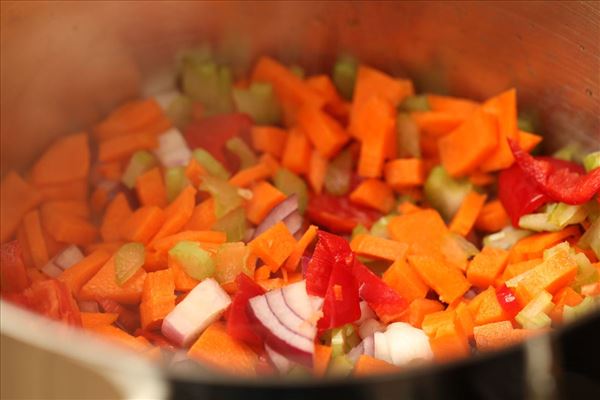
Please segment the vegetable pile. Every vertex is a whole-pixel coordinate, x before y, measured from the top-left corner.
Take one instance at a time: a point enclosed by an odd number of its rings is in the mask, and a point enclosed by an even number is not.
[[[86,132],[56,139],[26,173],[8,172],[1,183],[1,298],[98,335],[155,360],[173,364],[190,359],[225,373],[249,376],[271,373],[293,376],[358,375],[393,372],[417,363],[449,360],[514,344],[595,310],[600,303],[600,152],[586,154],[562,150],[554,156],[531,156],[543,137],[525,130],[534,127],[518,115],[514,88],[481,102],[432,94],[415,95],[411,80],[397,78],[347,57],[338,59],[331,73],[304,77],[304,71],[267,57],[259,58],[249,76],[236,76],[205,51],[191,51],[181,56],[177,91],[124,104]]]

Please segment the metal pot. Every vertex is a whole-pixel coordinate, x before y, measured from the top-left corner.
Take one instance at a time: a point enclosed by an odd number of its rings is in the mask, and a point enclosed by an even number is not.
[[[550,150],[568,141],[576,141],[587,149],[600,148],[600,7],[598,2],[347,2],[79,2],[1,2],[1,158],[2,176],[11,168],[24,169],[56,136],[86,128],[123,100],[173,87],[174,60],[179,50],[208,41],[216,47],[220,56],[242,71],[259,54],[268,53],[289,63],[298,63],[310,71],[328,70],[338,53],[351,53],[366,63],[413,79],[418,89],[483,99],[511,86],[518,88],[519,108],[535,114]],[[111,398],[120,395],[133,398],[227,398],[231,397],[260,398],[279,396],[287,398],[466,398],[564,397],[599,390],[598,346],[595,339],[600,331],[598,315],[504,351],[446,365],[419,368],[393,375],[357,380],[288,382],[231,380],[201,372],[192,376],[159,368],[137,357],[1,302],[2,362],[2,397]],[[33,383],[19,386],[19,378],[32,375],[38,365],[47,366],[41,375],[51,375],[50,384],[39,390]],[[116,383],[118,391],[99,385],[99,381]],[[64,376],[74,370],[78,377]]]

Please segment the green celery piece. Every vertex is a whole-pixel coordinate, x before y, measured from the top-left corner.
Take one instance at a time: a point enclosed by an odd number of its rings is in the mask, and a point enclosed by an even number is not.
[[[141,150],[136,152],[132,155],[126,168],[122,176],[121,180],[124,185],[130,189],[136,186],[135,185],[137,177],[141,175],[157,165],[157,161],[154,155],[149,152],[144,150]]]
[[[215,273],[215,264],[209,252],[201,248],[197,242],[187,241],[181,241],[169,250],[169,257],[173,257],[188,275],[195,279],[200,280],[210,277]]]
[[[256,124],[263,125],[276,125],[280,123],[281,119],[281,109],[273,89],[269,83],[255,82],[247,89],[242,89],[234,88],[232,93],[234,102],[237,110],[250,115]]]
[[[576,276],[574,280],[570,285],[575,291],[580,291],[582,286],[593,283],[598,282],[599,277],[598,271],[591,263],[585,254],[581,253],[577,253],[573,255],[573,256],[578,266],[578,271]]]
[[[221,284],[233,282],[240,273],[244,273],[250,277],[253,277],[253,269],[248,267],[248,262],[250,251],[248,247],[242,242],[230,242],[221,244],[216,252],[215,259],[216,269],[214,278]]]
[[[360,234],[368,234],[369,232],[369,231],[363,224],[359,223],[353,229],[351,234],[351,238],[353,238]]]
[[[519,227],[523,229],[538,232],[545,232],[543,231],[553,232],[561,230],[561,227],[557,225],[549,220],[550,215],[546,213],[535,213],[521,216],[519,220]]]
[[[185,167],[172,167],[165,170],[165,182],[167,197],[169,203],[175,199],[183,189],[189,182],[185,174]]]
[[[551,224],[555,224],[560,229],[561,229],[568,225],[577,224],[583,222],[587,217],[587,210],[585,205],[570,205],[563,203],[559,203],[549,214],[548,220]]]
[[[242,206],[243,202],[243,199],[240,195],[237,188],[230,184],[226,181],[212,176],[204,176],[200,185],[200,190],[208,192],[215,198],[215,213],[217,220],[218,220],[225,216],[237,208]]]
[[[196,160],[208,173],[208,174],[218,178],[226,180],[229,179],[230,175],[226,168],[207,151],[203,149],[200,148],[193,150],[192,155]]]
[[[388,226],[391,219],[398,215],[396,214],[388,214],[390,215],[383,216],[376,221],[372,226],[370,232],[371,235],[383,238],[389,238],[388,231]]]
[[[586,296],[580,304],[573,306],[565,305],[563,309],[563,321],[567,323],[575,320],[581,317],[590,313],[599,308],[600,304],[599,297]]]
[[[304,180],[292,172],[283,168],[279,168],[273,178],[275,187],[287,196],[296,193],[298,197],[298,209],[301,214],[304,214],[308,203],[308,191],[307,186]]]
[[[182,84],[184,94],[188,95],[192,100],[201,102],[205,108],[208,115],[227,113],[232,111],[233,105],[231,93],[232,87],[232,79],[230,70],[226,67],[222,67],[211,61],[197,62],[184,59],[182,70]]]
[[[420,140],[419,129],[409,114],[405,113],[398,113],[397,118],[397,153],[399,158],[421,158]]]
[[[134,242],[130,243],[126,243],[119,248],[115,254],[115,280],[118,285],[121,286],[127,282],[143,265],[145,261],[145,246],[141,243]]]
[[[294,364],[287,373],[287,377],[291,379],[303,379],[310,378],[314,377],[314,376],[311,370],[310,370],[305,367],[298,364]]]
[[[346,149],[341,152],[328,164],[324,181],[324,188],[329,193],[336,196],[343,196],[350,190],[350,182],[353,163],[352,155],[348,149]]]
[[[240,160],[240,168],[244,169],[254,165],[258,162],[257,156],[244,140],[239,137],[235,137],[230,139],[226,142],[225,147]]]
[[[521,239],[531,235],[532,233],[531,231],[516,229],[511,226],[505,228],[498,232],[488,235],[483,238],[483,242],[484,246],[487,246],[507,250],[511,248],[515,243]]]
[[[429,111],[430,109],[429,103],[426,95],[416,95],[405,98],[399,106],[400,111],[408,112]]]
[[[338,58],[333,67],[332,75],[332,79],[339,93],[347,100],[351,100],[353,96],[354,88],[358,71],[358,63],[355,58],[348,56],[343,56]]]
[[[533,299],[516,315],[515,319],[524,329],[537,329],[549,327],[551,323],[551,320],[547,314],[554,306],[552,302],[552,295],[546,291],[542,291]]]
[[[556,256],[557,255],[563,255],[566,253],[571,253],[572,251],[568,242],[564,241],[564,242],[559,243],[550,248],[544,250],[543,253],[543,260],[545,261],[550,259]]]
[[[305,77],[305,70],[300,66],[296,64],[293,64],[289,66],[289,70],[296,76],[301,79],[304,79]]]
[[[585,249],[589,248],[592,249],[598,258],[600,258],[600,218],[597,218],[587,230],[581,237],[578,243],[579,246]]]
[[[352,348],[356,346],[360,343],[360,339],[353,325],[351,324],[346,324],[340,327],[332,329],[331,336],[332,358],[340,356],[345,354],[349,352]]]
[[[537,131],[536,126],[537,125],[536,120],[536,116],[530,113],[519,113],[517,121],[518,129],[528,132],[533,133]]]
[[[244,238],[248,227],[246,215],[244,208],[240,206],[221,217],[216,221],[212,228],[214,230],[225,232],[229,242],[235,242],[242,241]]]
[[[181,95],[176,96],[167,107],[166,114],[169,119],[177,128],[182,129],[186,127],[190,123],[192,119],[192,101],[189,97]]]
[[[354,366],[350,360],[344,355],[341,355],[337,357],[332,357],[327,371],[327,375],[339,377],[349,376],[353,370]]]
[[[457,179],[450,177],[442,166],[438,165],[431,170],[424,185],[424,194],[429,203],[436,209],[437,209],[445,220],[450,220],[460,206],[464,198],[472,188],[473,186],[468,179]]]
[[[582,150],[579,144],[575,143],[571,143],[564,146],[554,153],[552,157],[568,161],[580,162],[583,157]]]
[[[586,172],[590,172],[595,169],[600,167],[600,151],[595,151],[597,152],[590,153],[586,155],[583,159],[583,164],[586,171]]]

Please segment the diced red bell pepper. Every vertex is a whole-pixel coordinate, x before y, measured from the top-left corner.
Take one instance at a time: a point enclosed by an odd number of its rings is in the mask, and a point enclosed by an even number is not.
[[[0,248],[0,290],[2,294],[15,293],[19,293],[26,289],[29,285],[29,280],[22,256],[22,249],[18,241],[15,240],[10,242],[2,244]]]
[[[381,215],[379,212],[351,203],[347,196],[338,197],[327,194],[313,195],[309,200],[307,211],[308,218],[316,224],[336,233],[351,233],[354,228],[359,224],[364,224],[368,229]]]
[[[509,315],[511,319],[515,317],[522,308],[513,290],[505,285],[503,284],[496,289],[496,296],[498,301],[505,312]]]
[[[49,279],[47,280],[34,282],[31,286],[24,291],[24,296],[26,297],[29,308],[38,313],[55,320],[61,321],[71,325],[81,326],[81,317],[79,309],[76,302],[73,297],[69,288],[62,282],[55,279]]]
[[[347,264],[351,262],[352,252],[347,241],[339,236],[320,230],[318,232],[318,240],[315,249],[307,267],[305,276],[306,280],[307,294],[324,297],[329,287],[330,277],[334,263],[339,262],[343,262]]]
[[[520,169],[518,165],[514,164],[512,166],[502,171],[499,176],[498,193],[499,198],[503,206],[510,218],[513,226],[518,227],[520,217],[533,212],[545,204],[551,201],[535,183],[531,181],[525,173]]]
[[[111,299],[98,299],[97,301],[100,306],[104,312],[113,313],[119,314],[118,315],[117,323],[127,332],[132,333],[136,331],[140,326],[140,319],[139,312],[129,309],[115,301]]]
[[[594,195],[600,192],[600,169],[596,169],[584,175],[581,167],[575,168],[576,164],[571,163],[567,164],[563,161],[559,163],[558,160],[550,158],[535,158],[530,155],[521,149],[516,141],[509,139],[509,143],[517,164],[522,171],[532,180],[537,184],[539,189],[554,201],[575,205],[583,204],[592,199]]]
[[[240,273],[236,278],[236,284],[238,288],[233,298],[229,309],[227,321],[227,333],[234,338],[242,341],[252,346],[261,346],[263,342],[261,338],[253,328],[248,315],[248,308],[249,300],[254,297],[259,296],[265,293],[264,289],[256,283],[244,273]]]
[[[408,306],[408,302],[400,295],[384,282],[367,267],[356,260],[353,269],[353,273],[359,286],[359,294],[362,299],[365,300],[381,320],[385,323],[398,319],[406,310]]]

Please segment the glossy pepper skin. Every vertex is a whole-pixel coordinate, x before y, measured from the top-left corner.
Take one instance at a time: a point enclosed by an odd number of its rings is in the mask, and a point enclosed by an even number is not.
[[[505,312],[509,315],[511,319],[515,317],[521,309],[522,307],[518,301],[513,289],[509,288],[503,284],[496,289],[496,296],[499,303]]]
[[[236,278],[237,290],[230,306],[227,321],[227,333],[234,338],[242,341],[248,344],[258,347],[262,345],[262,339],[254,330],[247,312],[250,299],[257,296],[263,295],[265,292],[263,288],[257,284],[249,277],[245,273],[240,273]]]

